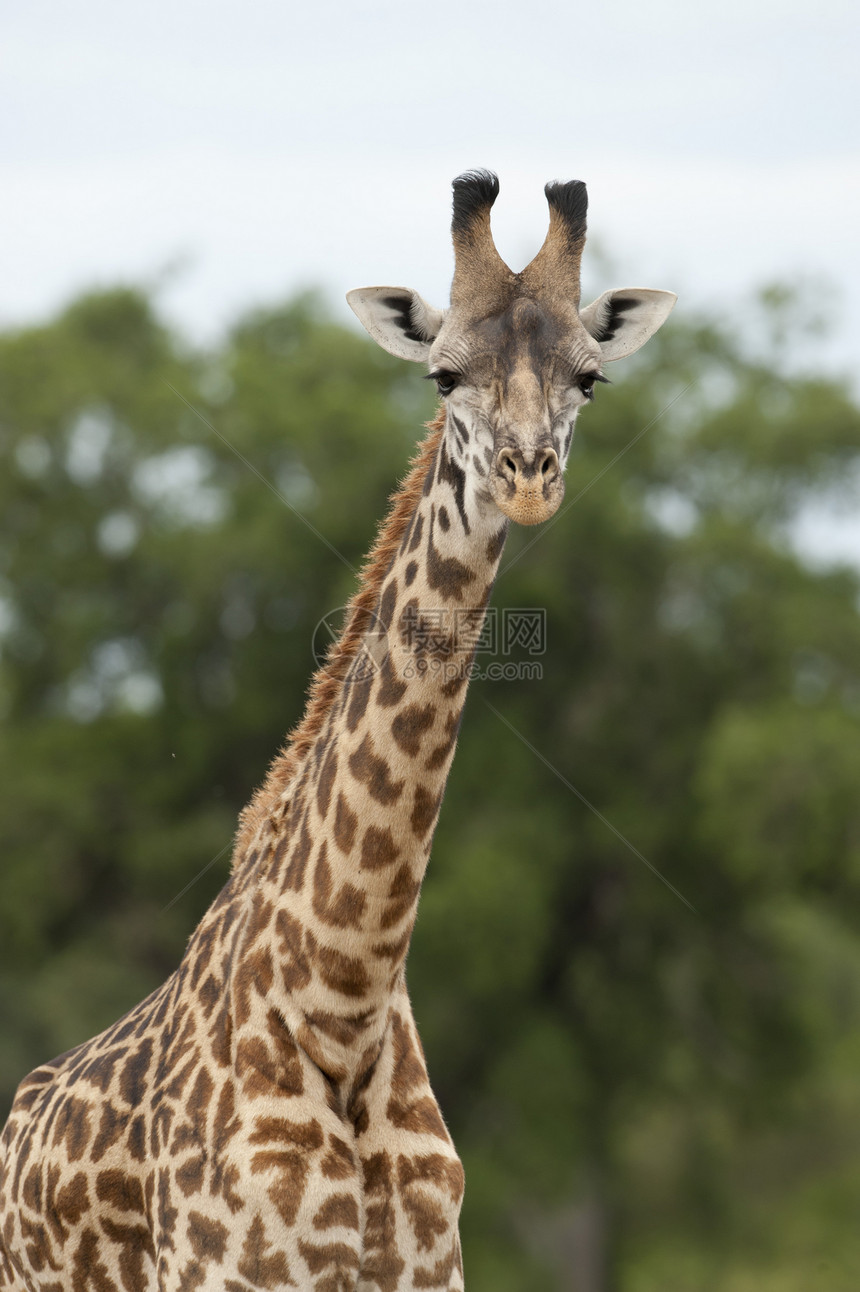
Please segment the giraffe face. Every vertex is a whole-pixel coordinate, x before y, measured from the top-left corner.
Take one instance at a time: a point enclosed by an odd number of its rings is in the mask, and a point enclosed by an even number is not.
[[[463,311],[452,309],[446,317],[429,353],[430,374],[434,377],[447,409],[448,452],[465,472],[467,487],[478,505],[493,505],[512,521],[531,526],[552,517],[564,497],[564,474],[579,409],[593,397],[595,383],[603,381],[601,349],[572,310],[559,311],[526,295],[518,295],[508,305],[481,318],[462,318]]]
[[[533,525],[551,518],[564,498],[564,473],[579,409],[593,397],[595,384],[606,380],[602,365],[635,352],[663,323],[677,300],[673,292],[634,288],[607,291],[586,308],[580,309],[580,259],[585,240],[586,191],[581,181],[548,184],[545,189],[550,208],[550,228],[540,252],[520,273],[513,273],[496,252],[490,228],[490,211],[498,191],[498,180],[488,172],[470,172],[455,180],[452,228],[456,265],[449,310],[433,309],[412,289],[374,286],[349,292],[346,300],[373,338],[393,355],[428,364],[447,409],[446,438],[448,456],[465,478],[464,488],[480,511],[490,506],[520,524]]]

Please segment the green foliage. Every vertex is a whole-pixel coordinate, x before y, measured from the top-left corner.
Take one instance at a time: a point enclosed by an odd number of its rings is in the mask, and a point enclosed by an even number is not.
[[[475,680],[421,903],[409,977],[432,1076],[468,1171],[463,1235],[470,1288],[690,1289],[838,1289],[855,1285],[860,1035],[860,746],[858,573],[807,569],[786,541],[797,509],[850,479],[858,460],[860,413],[841,383],[784,369],[780,357],[798,332],[802,300],[773,287],[760,300],[763,353],[749,358],[718,320],[690,320],[665,329],[583,416],[568,473],[568,503],[552,525],[511,536],[494,604],[547,609],[541,680]],[[140,293],[123,290],[82,298],[49,325],[0,337],[0,1022],[0,1087],[7,1102],[22,1073],[108,1024],[172,970],[193,924],[225,879],[235,818],[303,704],[318,619],[346,601],[390,489],[402,474],[432,399],[419,374],[337,325],[312,296],[246,317],[213,353],[196,354],[166,328]]]

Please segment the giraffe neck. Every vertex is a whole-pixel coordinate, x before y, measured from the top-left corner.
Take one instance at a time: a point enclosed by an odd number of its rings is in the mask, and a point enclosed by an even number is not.
[[[341,644],[313,688],[309,713],[293,738],[306,749],[270,775],[267,800],[244,824],[256,827],[251,869],[246,871],[249,905],[246,934],[233,977],[240,985],[234,1023],[273,1007],[319,1066],[340,1079],[371,1055],[384,1026],[391,995],[400,983],[434,831],[453,754],[474,654],[508,527],[493,504],[466,496],[465,476],[448,447],[449,436],[437,422],[382,529],[345,635],[352,642],[346,658]],[[306,732],[316,699],[313,740]],[[289,780],[278,793],[278,775]]]

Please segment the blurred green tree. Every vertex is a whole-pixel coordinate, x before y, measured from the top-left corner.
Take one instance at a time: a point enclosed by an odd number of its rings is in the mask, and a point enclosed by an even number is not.
[[[782,358],[809,320],[803,300],[774,288],[762,295],[760,359],[712,319],[684,321],[661,333],[582,420],[568,475],[568,501],[555,523],[511,538],[494,604],[546,610],[545,653],[498,658],[541,668],[488,670],[474,682],[413,942],[409,978],[430,1067],[468,1171],[463,1240],[471,1289],[805,1289],[855,1286],[860,1038],[859,575],[804,565],[791,546],[791,523],[805,505],[853,478],[860,442],[860,413],[845,385],[789,368]],[[187,934],[225,877],[235,817],[303,703],[319,619],[346,601],[387,495],[432,407],[419,375],[335,323],[312,295],[246,317],[213,352],[195,353],[162,323],[141,293],[120,290],[82,298],[47,326],[0,336],[0,1032],[3,1105],[26,1070],[104,1027],[175,967]]]

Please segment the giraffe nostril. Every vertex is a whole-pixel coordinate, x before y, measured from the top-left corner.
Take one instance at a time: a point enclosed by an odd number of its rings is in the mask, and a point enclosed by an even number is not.
[[[554,449],[547,449],[542,458],[540,466],[540,472],[545,484],[555,479],[558,474],[559,469],[558,458]]]
[[[511,484],[515,484],[519,474],[519,469],[516,457],[512,452],[503,449],[499,453],[496,460],[496,469],[499,474]]]

